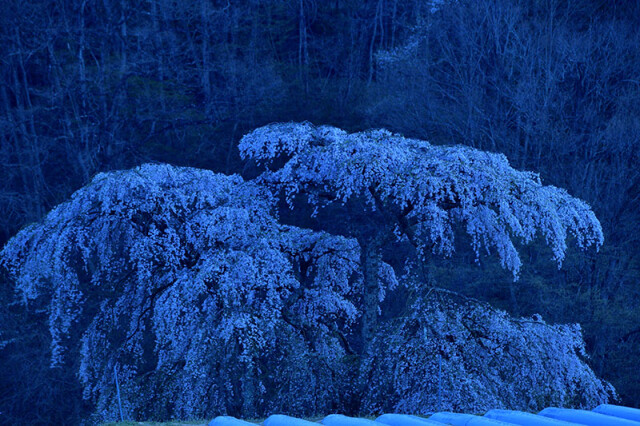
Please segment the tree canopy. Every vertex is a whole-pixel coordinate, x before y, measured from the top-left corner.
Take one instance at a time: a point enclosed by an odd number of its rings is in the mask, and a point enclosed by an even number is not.
[[[381,255],[382,247],[390,241],[390,236],[407,240],[416,248],[418,263],[431,254],[451,255],[454,250],[454,227],[461,226],[469,236],[477,259],[483,251],[496,253],[502,266],[512,272],[516,280],[522,264],[514,239],[526,244],[539,234],[543,236],[559,267],[564,259],[568,237],[572,236],[581,248],[592,246],[599,248],[603,241],[601,225],[588,205],[559,188],[542,184],[538,174],[513,169],[505,156],[462,146],[437,146],[421,140],[409,139],[384,130],[372,130],[350,134],[340,129],[328,126],[315,127],[309,123],[276,123],[256,129],[242,138],[239,146],[242,156],[266,163],[267,170],[259,177],[259,181],[283,193],[291,207],[295,195],[302,194],[317,208],[336,202],[346,203],[353,199],[360,199],[372,210],[381,211],[385,223],[352,234],[361,243],[364,282],[363,293],[364,300],[361,339],[365,348],[375,332],[381,297],[386,292],[381,276],[390,276]]]
[[[477,255],[484,249],[495,251],[504,267],[513,272],[516,279],[522,263],[512,239],[517,238],[527,244],[540,232],[551,247],[556,261],[561,265],[566,251],[568,234],[574,236],[579,247],[599,246],[604,242],[601,225],[587,204],[557,187],[542,184],[538,174],[513,169],[504,155],[481,151],[463,146],[437,146],[421,140],[408,139],[384,130],[374,130],[350,134],[342,130],[328,126],[316,127],[308,123],[278,123],[254,130],[240,141],[242,156],[266,162],[285,156],[286,160],[283,166],[263,174],[262,180],[283,190],[289,200],[298,193],[305,193],[313,205],[323,203],[320,192],[330,191],[342,203],[355,196],[365,199],[373,209],[389,210],[396,223],[396,232],[410,239],[423,254],[427,249],[447,255],[454,250],[453,224],[463,223]]]

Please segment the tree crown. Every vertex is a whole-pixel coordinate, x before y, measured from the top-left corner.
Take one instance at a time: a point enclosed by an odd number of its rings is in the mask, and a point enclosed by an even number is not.
[[[246,135],[240,142],[241,155],[264,163],[269,167],[277,158],[285,158],[284,165],[273,170],[268,169],[261,177],[262,181],[283,190],[289,201],[297,194],[306,193],[312,204],[319,205],[327,202],[318,195],[328,190],[343,202],[355,197],[362,197],[374,208],[389,210],[395,218],[398,231],[413,241],[423,254],[429,249],[448,255],[454,250],[453,224],[463,223],[477,256],[482,249],[495,250],[503,267],[511,271],[516,279],[522,263],[514,243],[514,237],[527,244],[540,232],[552,250],[559,267],[564,259],[569,234],[574,237],[579,247],[599,246],[604,242],[601,225],[588,205],[559,188],[542,184],[538,174],[513,169],[505,156],[461,146],[439,146],[420,140],[406,138],[384,130],[373,130],[350,134],[334,127],[312,125],[308,123],[276,123],[259,128]]]

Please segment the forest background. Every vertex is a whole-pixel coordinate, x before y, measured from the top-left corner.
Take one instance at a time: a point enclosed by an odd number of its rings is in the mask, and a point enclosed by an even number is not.
[[[439,286],[485,301],[516,316],[542,315],[547,322],[581,323],[594,372],[615,386],[624,405],[640,406],[640,197],[640,3],[634,1],[462,0],[443,3],[420,0],[244,0],[240,1],[104,0],[43,0],[31,2],[6,0],[0,18],[0,170],[0,247],[24,225],[36,221],[99,172],[132,167],[145,162],[162,162],[254,177],[256,168],[240,159],[237,146],[240,136],[259,126],[276,121],[308,121],[355,131],[379,127],[437,144],[462,144],[507,155],[513,167],[539,172],[544,183],[555,185],[588,202],[602,223],[606,242],[598,254],[569,255],[560,271],[541,244],[521,248],[525,260],[518,283],[493,260],[476,264],[472,249],[460,249],[452,258],[431,260],[430,279]],[[0,401],[14,410],[84,410],[83,406],[64,404],[81,389],[73,375],[49,367],[49,339],[45,314],[12,305],[3,314],[3,324],[21,332],[11,351],[0,351]],[[11,288],[1,276],[0,301],[11,300]]]

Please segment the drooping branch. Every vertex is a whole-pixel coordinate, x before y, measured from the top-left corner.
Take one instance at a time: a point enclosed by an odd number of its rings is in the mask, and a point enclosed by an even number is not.
[[[208,406],[232,407],[238,397],[256,398],[255,389],[280,389],[285,378],[297,387],[280,398],[304,398],[308,407],[324,407],[333,402],[326,389],[334,389],[344,367],[340,357],[351,349],[340,337],[357,318],[358,310],[351,298],[358,290],[359,247],[356,240],[279,224],[273,213],[275,199],[263,188],[234,176],[224,176],[201,170],[160,165],[143,165],[137,169],[101,174],[68,201],[53,209],[42,222],[24,229],[3,249],[1,259],[15,280],[17,290],[29,299],[51,294],[48,307],[53,362],[61,362],[63,354],[78,360],[78,374],[86,396],[96,402],[98,412],[106,416],[114,408],[112,366],[119,362],[123,396],[136,411],[150,406],[148,395],[152,393],[156,412],[164,409],[164,401],[171,399],[177,417],[201,416]],[[300,378],[266,377],[260,370],[297,369]],[[261,386],[246,390],[226,384],[236,383],[239,377]],[[306,264],[304,276],[296,276],[296,265]],[[322,377],[321,381],[308,381],[304,375]],[[299,358],[308,360],[302,369]]]
[[[453,226],[458,224],[466,228],[477,256],[482,248],[490,249],[496,253],[503,267],[511,271],[516,279],[522,263],[513,241],[529,242],[540,233],[552,249],[555,260],[561,265],[567,246],[567,236],[573,236],[579,247],[600,246],[603,241],[602,229],[597,219],[586,203],[567,194],[564,190],[551,186],[544,186],[536,174],[512,169],[505,156],[460,146],[435,146],[421,140],[408,139],[384,130],[374,130],[350,134],[329,126],[315,127],[308,123],[276,123],[255,130],[244,137],[240,144],[241,155],[267,164],[279,158],[286,158],[284,164],[275,170],[268,170],[260,177],[261,181],[282,191],[289,200],[302,192],[314,194],[331,192],[342,202],[358,197],[368,201],[375,208],[385,212],[398,212],[394,220],[404,234],[423,251],[436,250],[446,255],[454,251]],[[310,196],[311,203],[319,203],[318,196]]]

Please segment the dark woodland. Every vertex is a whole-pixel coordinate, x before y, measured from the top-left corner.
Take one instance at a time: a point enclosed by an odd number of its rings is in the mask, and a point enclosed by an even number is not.
[[[477,256],[469,246],[459,245],[450,257],[433,256],[426,259],[420,273],[425,282],[501,309],[516,317],[543,318],[549,324],[581,324],[589,364],[596,376],[614,385],[621,404],[640,408],[640,29],[640,2],[616,0],[357,0],[47,0],[29,1],[3,0],[0,23],[0,248],[24,227],[39,220],[101,172],[129,169],[147,163],[194,167],[250,180],[261,174],[261,165],[241,157],[238,145],[243,135],[269,123],[294,121],[333,126],[352,132],[381,128],[436,145],[461,145],[505,155],[514,169],[538,172],[544,184],[557,186],[588,203],[602,225],[604,243],[599,250],[582,251],[570,244],[560,269],[543,237],[518,247],[523,265],[517,282],[495,257]],[[25,305],[14,290],[9,273],[0,267],[0,423],[50,424],[76,423],[93,412],[76,374],[79,360],[69,357],[63,367],[51,368],[51,341],[45,305],[37,300]],[[282,210],[281,221],[298,227],[327,230],[347,216],[346,209],[325,210],[315,217],[302,210]],[[406,310],[401,296],[384,301],[380,323]],[[384,254],[392,265],[409,255],[396,248]]]

